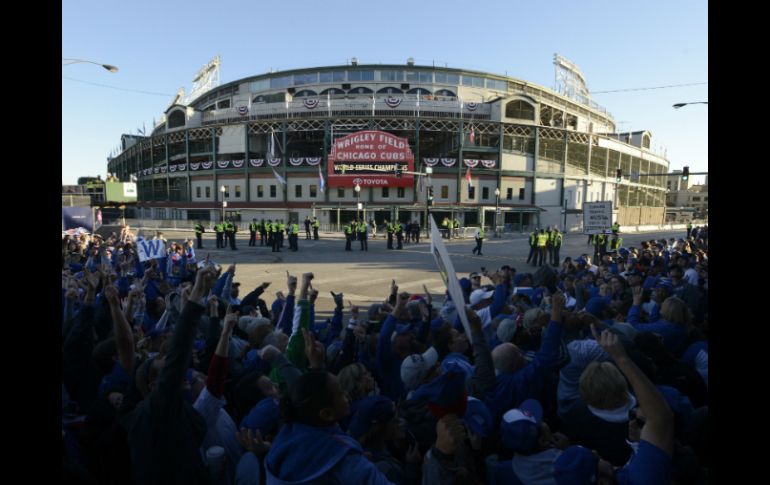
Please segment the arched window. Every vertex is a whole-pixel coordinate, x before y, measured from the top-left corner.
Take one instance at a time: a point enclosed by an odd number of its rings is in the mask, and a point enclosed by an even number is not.
[[[181,110],[175,110],[168,115],[167,127],[170,129],[173,128],[181,127],[185,126],[186,121],[184,112]]]
[[[435,92],[436,97],[437,96],[456,97],[456,93],[446,89],[442,89]]]
[[[337,88],[330,88],[320,92],[320,95],[325,95],[329,94],[333,96],[334,95],[344,95],[345,91],[341,89]]]
[[[372,89],[364,87],[357,87],[348,91],[348,94],[370,94],[374,92]]]
[[[403,94],[403,92],[401,89],[393,87],[384,87],[386,88],[382,88],[377,91],[378,94]]]
[[[252,99],[253,103],[261,103],[265,102],[265,98],[264,95],[259,95]]]
[[[294,94],[294,97],[300,97],[317,96],[317,93],[311,90],[303,90]]]
[[[524,101],[519,100],[515,100],[506,104],[505,116],[509,118],[532,120],[534,121],[535,117],[535,111],[534,106]]]
[[[643,136],[642,141],[642,147],[645,148],[649,149],[650,147],[650,137],[649,135],[645,133]]]
[[[406,92],[409,94],[413,94],[428,95],[432,94],[431,92],[426,89],[422,88],[413,88]]]

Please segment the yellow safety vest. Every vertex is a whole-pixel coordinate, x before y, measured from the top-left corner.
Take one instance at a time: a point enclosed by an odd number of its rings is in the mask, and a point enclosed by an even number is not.
[[[548,239],[548,235],[544,233],[540,234],[538,234],[537,239],[537,243],[538,247],[545,247]]]

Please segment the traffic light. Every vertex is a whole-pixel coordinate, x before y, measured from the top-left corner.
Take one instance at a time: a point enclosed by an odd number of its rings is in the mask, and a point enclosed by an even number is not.
[[[427,201],[427,205],[430,206],[434,205],[433,204],[433,189],[432,187],[428,187]]]
[[[622,170],[621,168],[617,168],[616,173],[616,182],[620,183],[622,179]]]
[[[684,168],[683,166],[682,178],[681,176],[682,181],[687,181],[689,177],[689,168],[690,167],[686,166]]]

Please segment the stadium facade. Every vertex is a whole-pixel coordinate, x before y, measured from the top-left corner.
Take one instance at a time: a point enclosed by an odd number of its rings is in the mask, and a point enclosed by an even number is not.
[[[495,224],[515,231],[550,225],[574,231],[582,228],[582,210],[584,202],[610,200],[620,225],[661,224],[664,219],[666,177],[645,175],[668,173],[669,161],[650,150],[650,132],[617,133],[612,115],[590,101],[564,96],[550,89],[510,77],[462,69],[408,65],[360,65],[356,62],[350,65],[291,70],[253,76],[208,89],[186,102],[179,95],[147,136],[122,135],[120,152],[108,160],[108,171],[123,181],[137,180],[139,217],[147,219],[219,220],[223,215],[243,221],[266,219],[300,220],[313,214],[330,229],[357,216],[359,206],[369,219],[424,220],[429,209],[439,221],[445,216],[459,219],[464,227]],[[616,169],[622,169],[623,181],[616,183]]]

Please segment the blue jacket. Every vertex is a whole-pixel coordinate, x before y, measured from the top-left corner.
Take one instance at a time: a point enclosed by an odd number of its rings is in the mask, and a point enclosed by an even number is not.
[[[390,483],[371,461],[364,457],[362,448],[353,438],[343,433],[339,426],[318,427],[297,423],[289,423],[284,426],[275,439],[265,459],[266,484],[271,485],[318,484],[361,484],[384,485]]]
[[[546,375],[559,364],[559,346],[562,330],[561,324],[551,321],[543,334],[541,347],[533,360],[523,368],[514,372],[497,375],[497,386],[491,394],[487,396],[486,403],[496,423],[499,421],[505,412],[520,405],[523,401],[530,398],[539,399],[543,389]]]
[[[396,320],[393,315],[388,315],[380,331],[377,346],[377,366],[379,370],[381,394],[388,397],[397,402],[405,391],[404,387],[400,374],[401,361],[398,355],[392,351],[392,344],[391,339],[392,335],[395,330]]]
[[[667,321],[661,318],[655,323],[640,323],[640,306],[635,305],[630,308],[626,321],[633,325],[636,330],[643,332],[653,332],[662,336],[665,347],[679,359],[685,349],[687,337],[687,330],[685,326]]]

